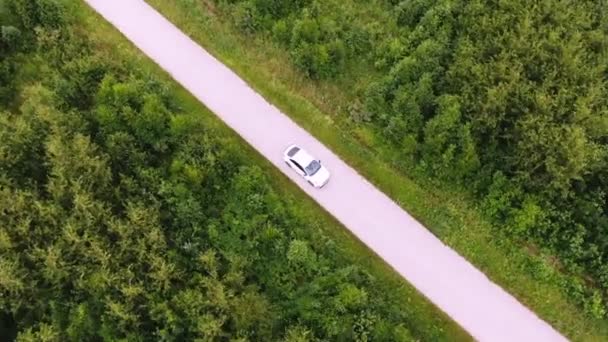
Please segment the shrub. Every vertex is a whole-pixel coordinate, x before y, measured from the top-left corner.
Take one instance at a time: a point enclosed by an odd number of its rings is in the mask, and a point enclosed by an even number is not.
[[[468,124],[463,124],[461,120],[460,104],[458,98],[453,96],[445,95],[437,100],[439,108],[436,116],[426,122],[424,129],[424,134],[423,157],[433,173],[439,176],[459,180],[471,174],[479,167],[479,161],[470,132],[470,128]]]
[[[233,18],[235,26],[241,31],[247,34],[252,34],[260,29],[261,25],[261,15],[256,6],[252,2],[248,1],[244,1],[237,4],[234,10]]]
[[[66,18],[65,9],[57,0],[7,0],[8,7],[16,16],[23,27],[30,30],[37,26],[41,26],[47,28],[59,28],[63,26]]]
[[[288,45],[291,39],[291,32],[286,20],[278,20],[274,25],[272,31],[273,36],[274,40],[284,45]]]
[[[19,47],[20,43],[21,35],[21,31],[16,28],[12,26],[0,26],[0,40],[1,44],[0,46],[7,50],[15,50]]]

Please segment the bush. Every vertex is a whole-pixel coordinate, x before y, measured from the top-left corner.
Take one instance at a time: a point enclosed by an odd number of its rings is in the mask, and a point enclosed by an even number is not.
[[[501,172],[497,170],[492,177],[492,182],[489,187],[482,204],[483,212],[500,222],[505,222],[510,216],[510,209],[520,202],[522,197],[523,197],[522,190],[513,183]]]
[[[299,47],[291,52],[294,59],[294,63],[305,72],[307,76],[314,79],[327,78],[333,76],[337,73],[337,69],[332,63],[332,57],[327,46],[323,44],[317,44],[301,43]]]
[[[283,20],[278,20],[274,25],[272,31],[273,36],[274,40],[280,43],[280,44],[287,45],[290,43],[291,37],[291,28],[288,26],[287,21]]]
[[[445,95],[438,99],[438,112],[436,116],[431,119],[425,124],[424,131],[423,158],[434,174],[450,179],[461,180],[465,177],[471,175],[479,166],[479,160],[477,156],[475,146],[470,133],[470,125],[462,123],[461,118],[460,104],[458,98],[453,96]]]
[[[12,51],[18,49],[20,45],[21,41],[21,31],[16,28],[12,26],[0,26],[0,38],[1,46],[0,51],[5,50]]]
[[[417,24],[430,6],[432,4],[427,0],[409,0],[407,1],[400,1],[395,7],[394,11],[397,23],[399,26],[413,27]]]
[[[0,104],[7,104],[11,102],[14,98],[16,94],[16,91],[14,83],[14,76],[17,70],[15,64],[12,60],[6,59],[8,60],[0,60]]]
[[[584,308],[594,317],[598,319],[603,319],[606,315],[606,305],[604,301],[603,297],[599,291],[594,290],[591,295],[585,302]]]
[[[519,236],[529,237],[536,234],[530,234],[529,231],[540,226],[544,221],[546,217],[542,207],[533,199],[529,196],[526,196],[523,201],[520,208],[513,208],[510,214],[511,218],[508,222],[508,227],[511,231],[513,233]]]
[[[23,27],[29,30],[33,29],[37,26],[41,26],[47,28],[61,28],[65,23],[66,15],[64,6],[56,0],[7,0],[8,7],[15,15]]]
[[[259,12],[255,4],[249,1],[244,1],[237,4],[234,10],[233,19],[236,27],[241,31],[247,34],[253,34],[261,28],[261,18],[262,16]]]

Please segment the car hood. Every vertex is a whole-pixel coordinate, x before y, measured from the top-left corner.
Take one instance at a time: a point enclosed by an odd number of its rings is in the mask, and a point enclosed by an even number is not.
[[[313,176],[309,177],[309,180],[317,187],[321,187],[326,184],[330,177],[330,174],[328,170],[323,166],[321,166],[321,167]]]

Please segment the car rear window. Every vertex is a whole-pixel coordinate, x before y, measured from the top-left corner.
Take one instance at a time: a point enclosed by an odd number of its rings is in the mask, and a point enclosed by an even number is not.
[[[314,160],[305,168],[308,176],[312,176],[318,172],[321,167],[321,165],[318,160]]]
[[[288,154],[289,157],[293,157],[300,149],[299,147],[294,147],[290,149],[287,154]]]

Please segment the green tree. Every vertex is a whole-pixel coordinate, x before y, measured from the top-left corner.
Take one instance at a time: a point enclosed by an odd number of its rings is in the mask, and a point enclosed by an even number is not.
[[[459,102],[457,98],[453,96],[444,96],[438,99],[438,112],[436,116],[431,119],[425,124],[424,133],[424,140],[423,155],[425,161],[433,172],[443,177],[457,179],[457,180],[469,175],[479,167],[479,162],[471,135],[469,125],[461,123],[461,111]]]

